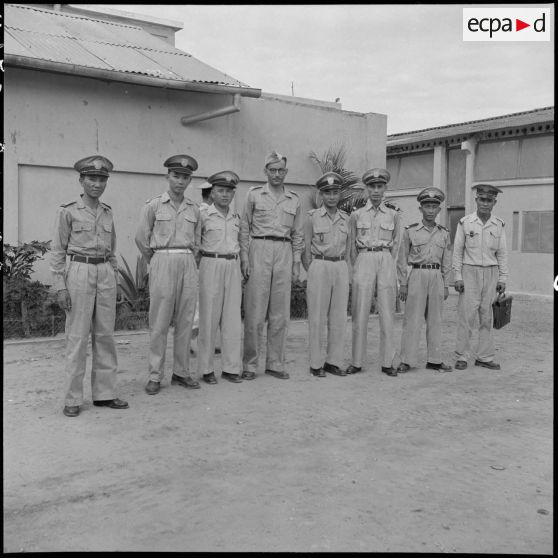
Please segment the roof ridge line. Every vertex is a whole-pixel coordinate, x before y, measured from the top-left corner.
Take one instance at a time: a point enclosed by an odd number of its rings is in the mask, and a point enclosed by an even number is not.
[[[36,6],[32,6],[23,4],[5,4],[4,7],[9,6],[17,8],[24,9],[33,10],[49,14],[56,16],[61,16],[76,19],[80,19],[89,20],[109,25],[128,28],[144,30],[141,26],[121,23],[109,21],[101,19],[97,19],[92,17],[84,16],[77,14],[72,14],[64,12],[55,11],[50,9],[44,8],[40,8]],[[9,26],[6,23],[3,24],[7,27]]]

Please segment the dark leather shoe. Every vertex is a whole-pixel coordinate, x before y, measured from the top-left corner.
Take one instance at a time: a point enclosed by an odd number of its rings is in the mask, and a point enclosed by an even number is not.
[[[275,377],[281,379],[289,379],[289,375],[287,372],[283,371],[278,371],[267,369],[265,371],[266,375],[267,374]]]
[[[254,372],[248,371],[243,371],[241,375],[241,379],[246,380],[251,380],[255,379],[256,375]]]
[[[93,405],[98,406],[104,406],[115,409],[125,409],[129,407],[129,404],[125,401],[117,398],[109,400],[101,400],[93,401]]]
[[[310,366],[310,371],[313,376],[321,377],[325,377],[326,375],[325,371],[321,368],[316,369],[311,367]]]
[[[243,381],[242,380],[239,374],[230,373],[223,371],[221,375],[222,377],[223,378],[233,383],[240,383]]]
[[[218,383],[216,378],[214,372],[209,372],[211,373],[205,374],[203,376],[203,381],[209,384],[216,384]]]
[[[455,369],[458,370],[462,370],[466,369],[468,365],[466,361],[460,360],[458,360],[455,365]]]
[[[346,371],[342,370],[338,367],[329,363],[325,362],[323,366],[323,370],[328,373],[340,376],[346,376]]]
[[[362,367],[358,367],[351,365],[346,369],[346,374],[354,374],[358,373],[362,371]]]
[[[80,407],[78,406],[65,406],[63,409],[63,414],[69,417],[75,417],[79,415],[80,411]]]
[[[382,366],[381,369],[382,372],[389,376],[395,377],[396,375],[397,377],[397,370],[392,367],[386,367]]]
[[[446,363],[433,363],[427,362],[426,365],[426,369],[431,369],[436,370],[442,372],[449,372],[453,370],[453,368],[449,365],[444,364]]]
[[[501,366],[497,363],[493,361],[485,362],[477,360],[475,360],[475,366],[479,366],[488,368],[494,370],[500,370]]]
[[[157,394],[160,390],[160,382],[149,380],[145,388],[145,390],[148,394],[152,395],[153,394]]]
[[[188,376],[189,377],[183,377],[173,374],[171,378],[171,384],[173,385],[177,384],[190,389],[199,389],[201,385],[197,381]]]
[[[397,373],[404,373],[410,370],[410,365],[406,364],[408,363],[401,362],[398,367],[397,369]]]

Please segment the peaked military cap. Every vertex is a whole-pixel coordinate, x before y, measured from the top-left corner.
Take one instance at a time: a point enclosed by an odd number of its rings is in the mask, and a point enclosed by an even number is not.
[[[79,160],[74,165],[74,169],[80,173],[80,175],[98,175],[108,177],[110,172],[113,170],[113,163],[105,157],[100,155],[93,155]]]
[[[214,174],[209,177],[206,181],[212,186],[224,186],[234,188],[236,187],[240,180],[238,175],[232,171],[226,170]]]
[[[362,177],[362,182],[366,185],[370,185],[374,183],[382,183],[387,184],[390,179],[390,173],[386,169],[380,168],[372,168],[365,172]]]
[[[435,187],[426,187],[417,195],[417,199],[420,204],[428,202],[433,203],[437,203],[439,204],[444,201],[445,195],[442,190]]]
[[[490,184],[477,184],[471,188],[477,191],[477,195],[482,194],[487,195],[494,198],[496,197],[498,193],[502,193],[502,190]]]
[[[192,157],[185,154],[175,155],[170,157],[164,162],[164,166],[173,171],[185,174],[190,175],[198,168],[198,164],[196,160]]]
[[[212,188],[212,184],[207,181],[205,181],[197,186],[198,188],[203,190]]]
[[[283,159],[287,164],[287,160],[286,156],[282,155],[276,151],[274,150],[267,154],[265,158],[265,163],[264,165],[267,169],[267,165],[281,162]]]
[[[330,171],[325,173],[317,180],[316,185],[319,190],[323,190],[335,188],[341,188],[343,181],[342,177],[338,174],[334,172]]]

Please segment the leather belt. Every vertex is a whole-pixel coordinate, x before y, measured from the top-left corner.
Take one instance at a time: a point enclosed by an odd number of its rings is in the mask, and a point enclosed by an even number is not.
[[[257,239],[270,240],[276,241],[291,242],[290,238],[275,236],[252,236],[253,239]]]
[[[70,255],[70,260],[75,261],[80,263],[84,263],[96,265],[101,263],[105,263],[109,261],[107,257],[92,257],[76,255]]]
[[[214,253],[200,252],[202,257],[215,258],[220,258],[229,260],[234,259],[234,260],[238,259],[239,255],[237,254],[220,254]]]
[[[312,258],[315,259],[335,262],[344,260],[345,258],[344,256],[334,257],[330,257],[322,255],[312,255]]]
[[[414,268],[429,269],[440,269],[440,264],[436,264],[412,264],[413,269]]]
[[[391,251],[391,249],[389,247],[385,246],[378,246],[376,247],[359,249],[359,252],[376,252],[385,250],[387,251]]]
[[[172,254],[177,253],[192,254],[192,250],[188,248],[171,248],[167,249],[154,249],[154,252],[159,253],[163,253]]]

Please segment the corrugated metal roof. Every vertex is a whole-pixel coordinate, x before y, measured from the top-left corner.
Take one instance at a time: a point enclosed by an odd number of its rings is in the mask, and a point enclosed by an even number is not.
[[[88,17],[17,4],[6,4],[4,13],[5,39],[4,51],[6,55],[24,56],[33,59],[109,71],[120,72],[142,75],[188,83],[192,82],[243,88],[250,88],[245,84],[206,64],[136,26],[98,20]]]
[[[398,145],[443,138],[461,134],[473,134],[473,133],[519,126],[528,126],[545,122],[554,121],[554,107],[546,107],[479,120],[477,120],[407,132],[387,135],[387,147]]]

